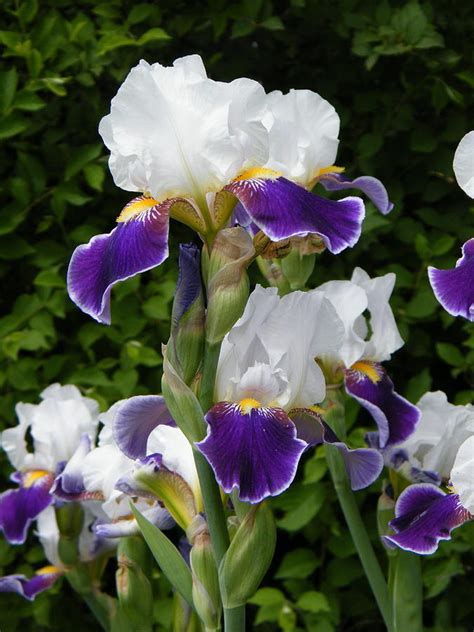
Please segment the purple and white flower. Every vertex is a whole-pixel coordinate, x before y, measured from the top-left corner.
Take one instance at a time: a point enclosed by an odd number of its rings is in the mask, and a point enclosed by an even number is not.
[[[10,477],[20,487],[0,493],[0,529],[11,544],[21,544],[25,541],[29,526],[54,500],[50,491],[57,473],[83,443],[94,441],[98,422],[98,404],[94,400],[83,397],[76,386],[53,384],[41,393],[42,402],[37,405],[20,402],[15,409],[20,423],[16,427],[5,430],[2,434],[2,446],[16,471]],[[28,451],[26,439],[27,431],[32,436],[33,452]]]
[[[279,494],[289,487],[295,475],[301,455],[311,445],[330,442],[342,451],[354,489],[366,486],[378,477],[382,467],[381,456],[374,450],[350,450],[336,438],[330,429],[314,411],[313,406],[324,399],[326,391],[323,372],[314,359],[318,351],[332,352],[342,340],[343,328],[332,306],[320,292],[294,292],[280,299],[275,288],[257,287],[249,299],[243,315],[224,340],[219,359],[214,399],[217,403],[207,412],[208,434],[197,446],[212,466],[217,480],[226,493],[237,490],[240,500],[256,503],[267,497]],[[332,337],[325,336],[328,329],[332,330]]]
[[[470,238],[462,247],[462,257],[458,259],[454,268],[445,270],[438,269],[430,266],[428,272],[430,282],[436,297],[447,312],[454,316],[461,316],[474,322],[474,238]],[[474,130],[464,136],[457,147],[454,158],[453,167],[457,182],[462,189],[469,197],[474,198]]]
[[[58,547],[60,536],[54,508],[50,505],[39,515],[36,521],[36,529],[35,533],[41,543],[46,558],[50,564],[37,570],[31,578],[18,574],[0,577],[0,592],[14,592],[31,601],[40,593],[48,589],[67,571],[58,554]],[[114,546],[111,542],[97,537],[90,529],[94,516],[85,510],[84,524],[78,540],[79,561],[87,563]]]
[[[342,375],[347,393],[358,401],[371,415],[378,426],[378,432],[369,434],[370,444],[380,449],[400,443],[411,435],[418,421],[420,414],[416,407],[394,391],[394,385],[381,363],[390,359],[392,353],[399,349],[404,343],[399,333],[389,301],[395,282],[395,275],[391,273],[372,279],[360,268],[355,268],[351,281],[330,281],[312,291],[323,294],[333,307],[343,327],[343,337],[339,345],[329,352],[322,350],[315,354],[328,379],[337,383]],[[331,324],[324,333],[327,340],[334,336]],[[370,320],[365,317],[366,311],[370,316]]]
[[[277,92],[267,95],[258,82],[243,78],[226,83],[208,79],[201,57],[193,55],[176,60],[171,68],[140,62],[129,74],[112,101],[111,112],[101,122],[99,131],[111,153],[109,164],[115,183],[123,189],[141,193],[120,212],[117,226],[111,233],[97,236],[74,251],[68,271],[68,285],[71,298],[82,310],[101,322],[110,323],[110,293],[114,284],[160,264],[168,257],[169,217],[184,222],[202,235],[218,230],[229,222],[236,203],[247,220],[274,241],[317,233],[331,252],[338,253],[358,242],[365,210],[362,200],[353,196],[335,202],[312,194],[308,191],[318,180],[330,190],[360,187],[384,213],[391,209],[384,186],[374,178],[357,179],[351,182],[339,175],[342,170],[333,166],[338,146],[339,118],[333,107],[317,94],[306,90],[292,90],[287,96]]]
[[[99,415],[99,419],[103,425],[98,438],[98,446],[84,452],[79,456],[77,452],[56,479],[52,492],[62,500],[77,500],[97,517],[92,527],[96,535],[105,538],[118,538],[139,533],[139,527],[131,512],[130,506],[131,502],[152,522],[161,528],[170,528],[174,523],[167,510],[156,500],[150,501],[133,499],[117,488],[117,483],[135,468],[135,460],[124,454],[119,448],[113,435],[113,423],[125,401],[115,403],[106,413]],[[147,396],[140,399],[147,401]],[[69,481],[76,481],[73,486]]]
[[[435,552],[440,541],[449,539],[452,530],[472,518],[474,511],[474,407],[470,405],[466,406],[455,406],[449,403],[443,392],[426,393],[419,403],[422,414],[420,423],[416,431],[402,447],[420,468],[437,472],[441,480],[448,486],[449,494],[433,484],[426,483],[411,485],[403,491],[396,503],[396,517],[390,523],[395,533],[384,538],[387,543],[421,554],[429,554]]]

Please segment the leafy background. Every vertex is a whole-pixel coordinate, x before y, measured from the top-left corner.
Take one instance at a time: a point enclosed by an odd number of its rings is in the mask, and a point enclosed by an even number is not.
[[[4,0],[1,7],[0,137],[3,149],[0,160],[0,264],[2,317],[0,321],[1,386],[0,428],[15,425],[14,404],[18,401],[37,401],[39,391],[52,381],[73,382],[105,407],[121,397],[158,391],[161,372],[160,344],[168,338],[170,307],[176,278],[176,244],[193,237],[183,227],[174,225],[171,259],[162,267],[120,285],[114,291],[112,327],[105,327],[91,321],[71,304],[65,291],[65,273],[72,249],[98,232],[108,232],[129,195],[115,188],[107,169],[107,156],[96,130],[126,72],[142,58],[167,64],[182,54],[201,53],[212,77],[223,80],[246,75],[261,81],[267,89],[307,88],[317,91],[337,107],[342,119],[339,162],[351,174],[371,174],[383,179],[397,207],[386,219],[370,207],[362,239],[352,251],[336,257],[325,253],[318,261],[310,287],[330,278],[347,278],[356,264],[373,274],[397,272],[397,285],[392,302],[406,345],[393,359],[390,370],[401,392],[414,401],[427,389],[443,389],[453,401],[464,403],[473,399],[474,331],[440,310],[427,283],[426,265],[453,266],[462,242],[473,235],[474,207],[453,181],[452,154],[462,135],[474,127],[474,5],[441,0],[420,3],[367,0],[309,0],[171,1],[139,4],[123,0]],[[297,483],[274,503],[280,529],[276,560],[249,610],[256,630],[313,631],[383,629],[328,481],[323,454],[306,456]],[[467,525],[433,557],[423,560],[426,630],[472,630],[474,603],[466,597],[472,588],[474,529]],[[97,629],[86,610],[64,584],[29,604],[16,596],[0,595],[1,631]],[[13,549],[0,540],[0,572],[30,572],[41,563],[41,551],[32,538],[27,547]],[[375,508],[381,482],[358,496],[367,522],[377,542]],[[156,578],[162,596],[155,608],[157,630],[170,630],[170,602],[165,582]],[[352,438],[360,441],[367,420],[362,414]],[[0,464],[6,488],[10,468],[3,456]],[[358,413],[354,408],[349,417],[353,423]]]

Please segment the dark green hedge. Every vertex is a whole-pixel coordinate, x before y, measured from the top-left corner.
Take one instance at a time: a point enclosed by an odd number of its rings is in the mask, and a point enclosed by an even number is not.
[[[107,158],[96,128],[125,74],[141,57],[167,64],[185,53],[200,52],[213,78],[227,80],[246,75],[261,81],[267,89],[308,88],[317,91],[335,105],[342,119],[339,165],[346,165],[348,174],[371,174],[383,179],[397,207],[386,219],[370,207],[361,242],[350,252],[336,257],[326,254],[319,259],[311,285],[332,278],[347,278],[356,264],[374,275],[394,270],[398,278],[393,304],[406,344],[390,365],[400,391],[414,401],[427,389],[442,389],[457,403],[473,399],[474,333],[439,309],[427,282],[426,265],[449,266],[458,258],[461,243],[474,234],[474,209],[454,181],[451,167],[454,150],[463,134],[474,127],[474,6],[469,2],[380,2],[376,0],[293,0],[287,3],[264,0],[135,3],[123,0],[4,0],[1,6],[0,138],[3,150],[0,161],[0,264],[2,317],[0,321],[1,385],[0,428],[15,424],[14,405],[17,401],[36,401],[40,390],[52,381],[73,382],[106,406],[117,399],[159,389],[161,368],[160,344],[168,338],[170,308],[176,276],[176,245],[193,237],[185,228],[174,225],[172,255],[165,265],[114,289],[113,327],[93,323],[69,302],[65,288],[65,270],[73,248],[98,232],[109,231],[129,195],[115,188],[107,170]],[[276,560],[252,611],[262,630],[313,631],[381,629],[381,623],[325,474],[322,455],[306,458],[298,483],[274,502],[281,529]],[[426,587],[426,630],[471,630],[474,604],[467,596],[472,588],[473,527],[466,526],[432,558],[423,561]],[[16,630],[96,630],[85,608],[64,585],[29,605],[15,596],[0,595],[0,629],[5,632]],[[0,572],[29,571],[41,562],[41,551],[32,541],[28,548],[12,548],[0,541]],[[374,511],[380,484],[359,497],[376,540]],[[169,600],[156,605],[157,630],[169,629]],[[1,465],[5,488],[10,469],[2,455]],[[161,592],[166,595],[166,585],[157,580]]]

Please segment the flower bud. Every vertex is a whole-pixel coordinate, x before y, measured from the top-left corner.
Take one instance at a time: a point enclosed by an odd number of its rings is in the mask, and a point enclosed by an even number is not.
[[[219,582],[221,591],[222,601],[225,608],[233,608],[243,605],[257,590],[272,561],[276,543],[276,529],[272,513],[266,503],[262,503],[251,508],[245,516],[233,539],[221,563],[219,570]]]
[[[192,590],[193,602],[197,612],[205,626],[206,630],[219,630],[221,611],[218,574],[207,525],[202,517],[198,515],[199,523],[198,527],[193,529],[192,542],[192,547],[190,555],[190,563],[193,583]]]
[[[116,572],[116,585],[120,608],[131,630],[140,630],[144,620],[151,621],[153,613],[153,596],[150,583],[142,568],[146,563],[146,545],[141,537],[120,538],[117,553],[118,568]]]
[[[193,244],[181,244],[179,256],[179,274],[172,312],[172,318],[171,337],[168,346],[170,359],[185,383],[189,385],[198,370],[203,353],[205,314],[200,265],[200,253],[198,247]]]
[[[213,245],[209,263],[208,301],[206,327],[206,339],[211,345],[220,342],[242,314],[248,298],[249,290],[249,282],[246,269],[255,256],[255,251],[250,236],[243,228],[237,227],[235,228],[227,228],[219,232]]]
[[[292,290],[303,289],[305,286],[314,269],[315,263],[315,255],[302,255],[294,248],[281,262],[282,271]]]
[[[65,565],[73,565],[77,563],[79,555],[78,552],[78,540],[83,526],[84,518],[83,510],[80,504],[75,502],[65,503],[57,507],[55,512],[57,524],[60,534],[58,545],[58,553],[61,560]]]

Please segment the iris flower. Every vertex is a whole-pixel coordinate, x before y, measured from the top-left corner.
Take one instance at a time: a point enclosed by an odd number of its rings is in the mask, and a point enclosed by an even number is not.
[[[428,268],[429,279],[436,297],[447,312],[454,316],[461,316],[474,322],[474,238],[470,238],[462,247],[462,256],[456,263],[454,269],[442,270],[432,267]],[[454,159],[453,167],[458,184],[469,197],[474,198],[474,130],[463,137],[457,148]]]
[[[20,422],[16,427],[5,430],[2,434],[2,445],[11,463],[17,469],[10,478],[20,487],[1,493],[0,498],[0,528],[9,542],[13,544],[25,543],[30,523],[40,515],[54,500],[50,492],[56,476],[77,450],[81,452],[94,440],[98,421],[98,404],[94,400],[83,397],[75,386],[53,384],[41,393],[42,402],[38,405],[23,403],[19,403],[15,409]],[[33,444],[33,453],[28,450],[26,436],[29,431]]]
[[[68,270],[68,287],[71,298],[82,310],[101,322],[110,323],[110,295],[113,284],[161,264],[168,255],[169,218],[184,222],[205,238],[229,223],[236,204],[252,223],[274,241],[311,234],[318,234],[332,253],[338,253],[358,242],[365,210],[361,199],[355,196],[333,201],[308,192],[318,180],[328,189],[361,188],[385,214],[392,208],[385,189],[379,181],[367,176],[349,181],[334,164],[338,146],[339,118],[333,107],[317,94],[307,90],[292,90],[287,96],[277,92],[267,95],[258,82],[243,78],[228,83],[209,80],[200,56],[194,55],[176,60],[171,68],[140,62],[129,74],[112,101],[110,113],[101,120],[99,131],[111,153],[109,164],[115,183],[122,189],[139,193],[118,215],[116,228],[110,233],[96,236],[75,250]]]

